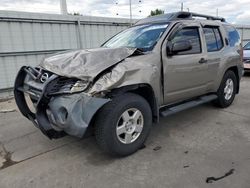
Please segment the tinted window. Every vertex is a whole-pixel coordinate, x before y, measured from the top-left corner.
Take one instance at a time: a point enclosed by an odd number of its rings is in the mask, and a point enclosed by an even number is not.
[[[220,50],[223,46],[221,35],[218,28],[212,27],[208,27],[206,28],[207,27],[203,28],[204,33],[207,46],[208,53],[209,52],[216,51]]]
[[[176,42],[185,41],[189,41],[191,43],[192,47],[192,49],[184,52],[180,52],[177,54],[181,55],[186,54],[190,54],[201,53],[201,48],[199,32],[198,28],[184,28],[179,31],[177,31],[174,35],[171,40],[172,44]]]
[[[244,46],[244,50],[250,50],[250,42],[248,43]]]
[[[221,49],[223,46],[222,37],[220,33],[219,28],[214,28],[214,32],[216,37],[217,45],[218,49]]]
[[[225,26],[224,26],[226,30],[228,35],[229,45],[232,47],[240,45],[240,43],[241,43],[239,34],[235,28],[231,26],[227,26],[229,25]]]
[[[217,50],[217,44],[214,32],[212,28],[203,28],[205,36],[206,44],[207,44],[207,48],[208,52],[215,51]]]

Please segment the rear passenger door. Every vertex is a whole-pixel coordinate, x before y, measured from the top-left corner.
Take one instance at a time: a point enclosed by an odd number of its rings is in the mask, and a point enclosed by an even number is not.
[[[206,25],[202,28],[203,30],[205,47],[205,51],[206,55],[205,54],[206,63],[208,67],[208,83],[209,83],[208,88],[212,93],[216,82],[218,77],[217,76],[219,70],[220,64],[223,58],[223,54],[225,54],[221,52],[224,50],[224,42],[221,31],[220,26],[210,25]]]

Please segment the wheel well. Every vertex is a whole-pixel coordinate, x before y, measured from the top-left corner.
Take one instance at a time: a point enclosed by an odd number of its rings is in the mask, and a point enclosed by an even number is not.
[[[226,72],[230,70],[234,72],[236,76],[238,84],[237,85],[237,89],[236,93],[238,94],[239,93],[239,89],[240,85],[239,87],[240,83],[239,85],[240,80],[238,68],[237,66],[233,66],[233,67],[228,68]]]
[[[154,122],[158,122],[159,120],[159,111],[155,95],[153,90],[151,86],[147,84],[139,84],[137,85],[125,86],[121,88],[117,89],[114,89],[111,93],[112,97],[128,92],[134,93],[141,96],[142,97],[148,102],[150,106],[152,111],[153,119]]]

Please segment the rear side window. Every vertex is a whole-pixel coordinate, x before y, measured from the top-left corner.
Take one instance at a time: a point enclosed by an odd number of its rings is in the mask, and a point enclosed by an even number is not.
[[[201,53],[201,45],[200,41],[199,28],[197,27],[191,28],[187,27],[189,28],[184,28],[176,32],[172,38],[171,41],[173,43],[181,41],[184,41],[188,40],[191,44],[192,45],[192,49],[184,52],[179,52],[178,55],[190,54],[194,54]]]
[[[224,26],[228,35],[228,39],[230,47],[232,47],[239,46],[241,42],[240,40],[240,36],[238,32],[234,27],[227,25],[225,26]]]
[[[204,27],[203,29],[204,33],[207,46],[207,48],[208,52],[219,51],[221,48],[222,50],[223,45],[222,38],[218,27]]]
[[[214,31],[217,42],[218,49],[224,48],[223,47],[223,42],[222,37],[220,33],[219,28],[214,28]]]

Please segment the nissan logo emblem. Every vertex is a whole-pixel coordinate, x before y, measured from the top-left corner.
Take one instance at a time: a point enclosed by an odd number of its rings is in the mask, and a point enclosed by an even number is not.
[[[40,80],[42,83],[46,82],[49,77],[48,73],[44,73],[44,75],[43,73],[40,79]]]

